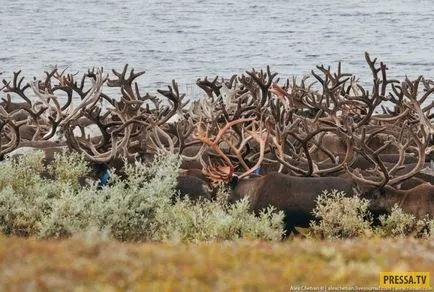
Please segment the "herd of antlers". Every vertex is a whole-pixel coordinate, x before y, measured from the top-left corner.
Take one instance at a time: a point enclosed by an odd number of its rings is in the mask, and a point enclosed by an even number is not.
[[[20,71],[14,73],[12,81],[3,80],[3,92],[7,94],[0,105],[0,158],[22,147],[49,149],[66,147],[84,154],[89,161],[111,165],[120,158],[134,161],[159,149],[181,155],[184,168],[200,169],[210,182],[230,182],[235,176],[240,179],[253,174],[262,175],[275,171],[295,176],[310,177],[346,175],[360,184],[381,188],[387,185],[395,186],[421,172],[433,153],[434,81],[420,77],[415,80],[406,79],[402,82],[388,78],[386,65],[364,54],[372,74],[372,87],[368,89],[361,85],[354,75],[342,72],[340,63],[335,73],[328,67],[320,66],[308,76],[298,80],[294,78],[282,81],[269,69],[258,71],[253,69],[240,76],[235,75],[230,78],[198,79],[196,83],[206,94],[206,98],[198,100],[186,100],[175,81],[165,90],[157,90],[161,96],[142,95],[135,79],[145,73],[129,71],[127,64],[121,73],[113,69],[114,79],[109,78],[101,69],[90,69],[78,82],[75,75],[60,71],[56,68],[45,74],[45,79],[25,83]],[[121,90],[119,96],[111,97],[103,92],[104,85]],[[13,102],[18,97],[22,102]]]

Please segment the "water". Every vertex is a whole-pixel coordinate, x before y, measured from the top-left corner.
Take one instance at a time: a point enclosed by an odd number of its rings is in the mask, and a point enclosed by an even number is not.
[[[225,0],[213,1],[182,0],[176,1],[147,1],[83,0],[67,1],[1,0],[0,23],[2,38],[0,42],[0,77],[10,79],[13,71],[22,69],[27,78],[42,77],[44,71],[56,64],[61,68],[69,67],[72,72],[79,71],[83,73],[91,66],[103,66],[106,70],[115,68],[121,70],[124,64],[128,63],[138,70],[146,70],[146,74],[139,79],[140,86],[151,93],[176,79],[181,85],[181,89],[191,95],[201,91],[193,85],[197,78],[205,76],[229,76],[253,68],[264,68],[268,64],[283,77],[304,75],[319,64],[336,65],[338,61],[343,61],[343,70],[357,74],[364,81],[371,81],[370,71],[364,59],[364,51],[368,51],[390,67],[390,76],[401,78],[406,75],[413,77],[422,74],[430,78],[434,78],[434,6],[432,0],[399,0],[377,1],[343,0],[263,1],[255,0],[234,2]]]

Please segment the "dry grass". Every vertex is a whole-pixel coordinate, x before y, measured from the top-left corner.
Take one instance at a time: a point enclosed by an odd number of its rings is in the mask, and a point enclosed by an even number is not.
[[[243,289],[249,291],[288,291],[291,286],[301,285],[312,286],[378,286],[379,271],[434,271],[434,242],[427,240],[403,239],[374,239],[331,241],[318,241],[297,239],[284,242],[243,241],[212,243],[188,244],[152,243],[137,244],[79,238],[58,241],[54,240],[44,241],[20,238],[10,238],[1,236],[0,241],[0,285],[4,291],[27,291],[31,290],[66,291],[147,291],[151,290],[176,291],[230,291]]]

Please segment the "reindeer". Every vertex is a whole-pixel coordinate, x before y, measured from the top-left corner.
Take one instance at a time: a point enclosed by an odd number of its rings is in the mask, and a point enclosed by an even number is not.
[[[229,144],[231,149],[237,149],[236,152],[241,152],[242,147],[238,147],[234,146],[229,137],[225,137],[231,127],[237,124],[251,122],[253,119],[239,119],[226,124],[217,134],[212,140],[204,128],[199,125],[196,137],[208,146],[217,152],[223,163],[214,163],[210,160],[206,164],[203,160],[203,173],[207,175],[213,183],[223,182],[227,184],[229,188],[229,202],[233,202],[246,197],[249,199],[251,209],[258,214],[262,210],[268,206],[272,206],[285,212],[285,220],[286,228],[289,232],[296,226],[307,226],[312,219],[314,219],[312,212],[315,206],[316,200],[323,190],[329,190],[334,189],[345,192],[348,195],[354,195],[353,184],[345,179],[332,177],[296,177],[278,173],[269,173],[263,176],[249,177],[261,164],[264,158],[264,153],[267,139],[265,131],[260,125],[257,131],[254,122],[242,132],[248,133],[238,145],[244,145],[251,139],[255,140],[259,145],[259,156],[258,160],[254,166],[246,169],[240,174],[234,174],[236,168],[232,163],[231,159],[223,152],[219,145],[222,139]],[[240,164],[245,164],[242,160],[240,153],[237,154]]]
[[[408,130],[409,126],[422,128],[428,138],[422,139],[422,130],[416,131],[425,151],[425,161],[429,163],[434,152],[428,141],[433,139],[432,115],[433,104],[426,104],[434,90],[432,81],[422,78],[412,81],[407,79],[402,82],[388,79],[386,64],[378,64],[366,52],[365,57],[373,76],[372,90],[365,90],[352,74],[343,73],[340,64],[336,73],[323,66],[317,66],[319,72],[312,71],[313,82],[307,76],[300,81],[287,79],[283,86],[269,68],[260,71],[252,70],[229,79],[199,79],[196,84],[205,91],[208,99],[194,102],[188,107],[175,81],[165,90],[158,90],[159,96],[141,95],[136,79],[145,72],[128,71],[127,64],[120,73],[113,69],[114,79],[104,75],[102,69],[90,70],[77,83],[75,75],[60,72],[55,68],[41,81],[35,80],[25,85],[18,71],[11,82],[3,81],[3,90],[7,95],[0,110],[0,154],[13,153],[14,149],[28,147],[44,149],[49,157],[59,147],[79,152],[97,169],[109,169],[121,173],[125,162],[149,161],[157,150],[180,155],[183,161],[178,183],[181,194],[210,197],[209,184],[222,181],[231,186],[231,201],[250,196],[254,211],[270,204],[286,211],[288,227],[307,222],[316,197],[326,188],[335,188],[354,195],[352,178],[361,176],[351,170],[350,179],[331,177],[351,168],[363,168],[363,177],[375,182],[384,177],[390,178],[384,186],[375,185],[366,190],[366,183],[361,185],[366,196],[373,191],[391,193],[392,186],[402,186],[397,194],[414,186],[428,193],[417,178],[431,179],[421,173],[422,162],[417,143]],[[121,94],[119,99],[110,98],[103,91],[103,85],[119,89]],[[374,113],[386,101],[392,102],[394,109],[383,108],[384,114],[380,115]],[[9,94],[16,94],[25,101],[21,104],[12,102]],[[37,102],[28,97],[27,90],[32,90]],[[61,102],[58,91],[66,96],[66,102]],[[79,104],[72,108],[72,101],[78,97]],[[407,149],[402,157],[399,146]],[[407,146],[402,143],[406,138],[411,140]],[[59,144],[46,144],[57,139]],[[217,127],[214,138],[210,136]],[[377,171],[369,171],[373,165]],[[375,159],[371,156],[377,151]]]
[[[396,204],[406,212],[411,214],[420,219],[426,216],[434,218],[434,186],[428,183],[420,184],[412,188],[404,189],[399,190],[391,185],[398,185],[418,174],[424,166],[425,158],[425,149],[429,143],[429,139],[424,127],[420,124],[411,125],[406,124],[401,133],[399,141],[390,140],[381,148],[374,150],[367,145],[365,139],[362,139],[362,143],[359,151],[372,162],[375,167],[373,170],[374,176],[369,177],[358,172],[351,171],[347,166],[347,171],[351,176],[360,186],[363,191],[361,196],[370,200],[370,210],[376,215],[382,214],[390,212],[394,205]],[[381,150],[386,148],[386,144],[395,144],[399,151],[399,157],[398,162],[391,167],[387,167],[380,157]],[[416,148],[417,154],[417,163],[413,164],[412,168],[398,175],[399,169],[404,165],[406,150],[410,148]]]

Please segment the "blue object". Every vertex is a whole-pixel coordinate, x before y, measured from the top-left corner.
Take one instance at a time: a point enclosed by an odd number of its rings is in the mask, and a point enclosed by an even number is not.
[[[110,173],[107,167],[104,172],[98,184],[98,186],[102,186],[101,187],[107,184],[109,179],[110,179]]]
[[[258,175],[260,175],[260,167],[258,167],[255,171],[254,173]]]

